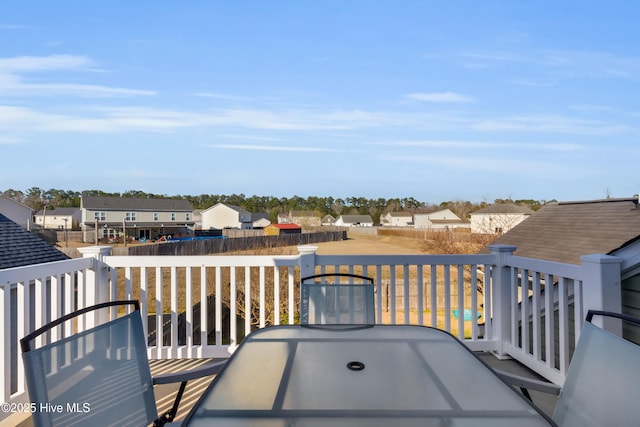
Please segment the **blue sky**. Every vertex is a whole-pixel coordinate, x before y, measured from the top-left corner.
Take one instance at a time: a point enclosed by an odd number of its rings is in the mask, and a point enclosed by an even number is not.
[[[31,187],[118,192],[138,190],[159,194],[226,194],[387,198],[412,197],[430,204],[450,200],[491,201],[496,198],[577,200],[631,196],[639,192],[640,120],[640,2],[626,1],[332,1],[57,1],[2,2],[0,19],[0,189],[27,190]]]

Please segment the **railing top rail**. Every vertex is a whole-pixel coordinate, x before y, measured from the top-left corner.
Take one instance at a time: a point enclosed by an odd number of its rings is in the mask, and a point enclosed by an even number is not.
[[[543,272],[547,274],[575,279],[579,280],[583,280],[583,271],[579,265],[561,263],[552,261],[535,259],[516,256],[512,256],[507,259],[506,265],[512,267],[526,269],[530,271]]]
[[[213,267],[258,267],[262,266],[271,267],[275,266],[282,267],[296,266],[300,255],[235,255],[181,256],[157,256],[105,256],[103,260],[108,265],[112,267],[171,267],[175,266],[184,267],[198,267],[202,266]]]
[[[10,284],[32,280],[36,278],[46,277],[73,272],[90,268],[94,266],[95,259],[91,258],[78,258],[25,266],[11,268],[0,270],[0,285]]]
[[[414,265],[443,265],[494,264],[496,260],[495,255],[490,254],[446,255],[419,254],[421,255],[316,255],[316,261],[317,265],[335,265],[339,264],[348,265],[401,265],[405,264]]]

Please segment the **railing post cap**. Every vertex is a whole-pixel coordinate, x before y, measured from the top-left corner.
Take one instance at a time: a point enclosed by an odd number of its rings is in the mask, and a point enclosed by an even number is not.
[[[316,253],[318,246],[310,245],[300,245],[302,246],[297,246],[297,248],[300,254],[309,254]]]
[[[513,245],[499,244],[491,244],[493,245],[488,245],[488,249],[492,252],[507,253],[514,253],[517,248],[518,247]]]
[[[584,255],[580,257],[582,263],[610,264],[619,264],[623,261],[620,257],[603,254],[590,254],[588,255]]]
[[[112,246],[90,246],[86,247],[79,247],[78,250],[84,257],[104,256],[110,254],[113,248]]]

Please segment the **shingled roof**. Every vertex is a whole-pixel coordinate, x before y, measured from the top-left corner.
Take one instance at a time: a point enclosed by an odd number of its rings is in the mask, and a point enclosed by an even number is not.
[[[69,259],[65,254],[59,251],[35,235],[25,230],[17,224],[0,213],[0,270],[2,269],[62,260]]]
[[[144,211],[181,211],[192,212],[193,208],[190,202],[185,199],[138,198],[122,197],[103,197],[82,195],[81,202],[83,208],[93,210],[121,210]]]
[[[591,254],[610,254],[640,238],[640,210],[636,199],[607,199],[591,201],[554,203],[546,205],[523,222],[494,241],[493,244],[506,244],[518,246],[515,255],[567,263],[580,264],[580,256]]]

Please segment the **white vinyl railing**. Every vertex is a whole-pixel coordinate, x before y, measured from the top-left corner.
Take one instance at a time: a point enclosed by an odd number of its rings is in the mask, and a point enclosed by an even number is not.
[[[84,248],[85,258],[0,270],[0,303],[3,309],[0,337],[0,374],[3,385],[0,394],[3,402],[27,401],[22,364],[18,348],[18,339],[56,317],[98,302],[119,299],[140,299],[142,314],[149,320],[143,325],[149,337],[149,358],[181,358],[228,357],[250,330],[276,324],[297,324],[299,313],[299,284],[301,278],[319,274],[348,273],[374,278],[376,323],[413,324],[438,327],[455,335],[475,351],[489,351],[500,357],[512,357],[554,382],[561,385],[587,308],[620,311],[620,259],[601,255],[584,256],[581,265],[568,265],[513,256],[514,246],[490,245],[491,253],[471,255],[317,255],[313,246],[299,247],[299,255],[274,256],[111,256],[109,247]],[[92,326],[97,319],[89,319],[80,329]]]

